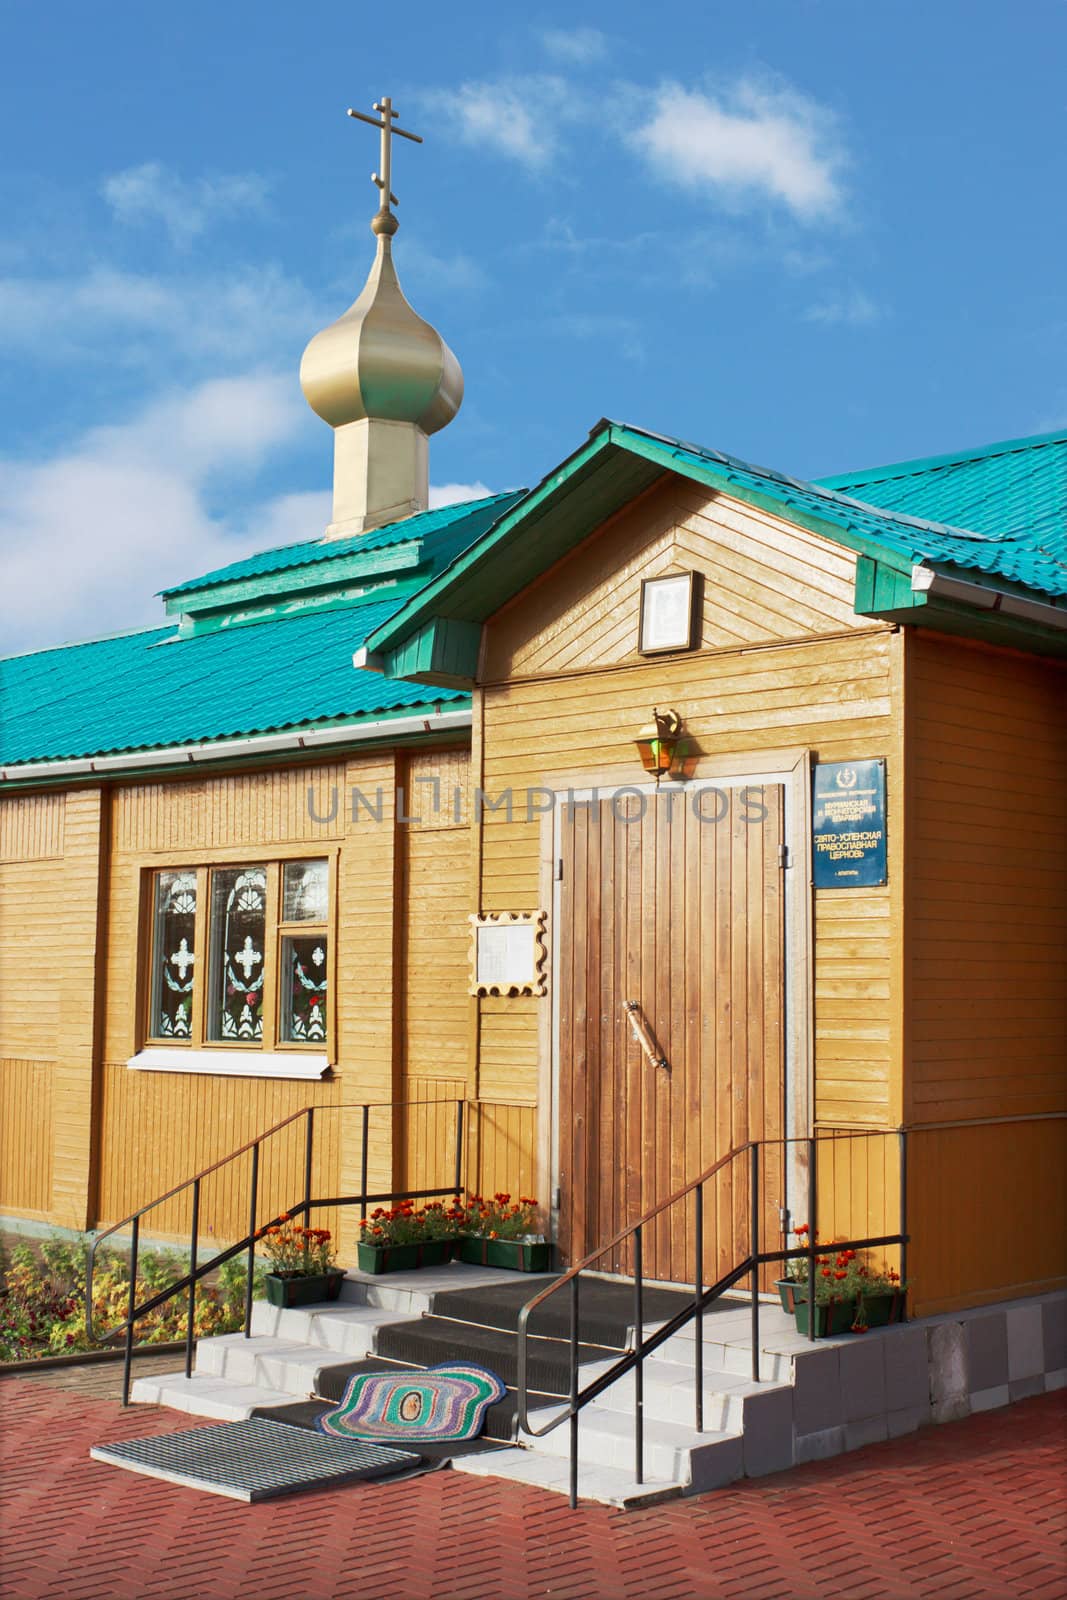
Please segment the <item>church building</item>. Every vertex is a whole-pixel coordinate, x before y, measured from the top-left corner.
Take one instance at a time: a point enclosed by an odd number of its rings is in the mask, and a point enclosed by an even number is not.
[[[296,1121],[263,1145],[263,1204],[285,1207],[312,1177],[319,1196],[442,1188],[535,1195],[561,1265],[576,1261],[735,1149],[761,1143],[764,1236],[777,1238],[806,1214],[810,1138],[853,1133],[819,1168],[820,1218],[855,1237],[908,1232],[911,1309],[920,1314],[1035,1294],[1065,1284],[1064,1119],[1067,1099],[1067,432],[803,480],[622,421],[602,420],[533,488],[428,510],[428,441],[459,412],[464,382],[456,355],[404,299],[394,263],[389,151],[394,111],[386,100],[374,265],[354,305],[307,345],[299,377],[309,404],[334,433],[333,512],[328,527],[165,590],[158,626],[0,661],[0,1213],[9,1228],[91,1230],[117,1221],[310,1105],[315,1108],[313,1158]],[[201,1229],[221,1241],[246,1233],[245,1182],[230,1165],[204,1184]],[[665,1228],[650,1236],[644,1270],[663,1282],[685,1282],[693,1240]],[[705,1250],[725,1272],[749,1224],[726,1195]],[[184,1198],[154,1214],[158,1238],[187,1232]],[[340,1206],[330,1216],[351,1261],[359,1213]]]

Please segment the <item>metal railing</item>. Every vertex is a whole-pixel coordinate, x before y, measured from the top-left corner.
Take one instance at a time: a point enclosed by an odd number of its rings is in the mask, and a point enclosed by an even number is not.
[[[241,1254],[246,1256],[243,1332],[247,1339],[251,1334],[256,1242],[268,1227],[281,1223],[283,1213],[293,1219],[307,1217],[315,1210],[358,1205],[364,1218],[370,1205],[467,1194],[468,1142],[466,1138],[468,1101],[458,1099],[307,1106],[285,1118],[236,1149],[98,1234],[90,1248],[86,1284],[86,1316],[89,1339],[103,1341],[126,1335],[121,1403],[128,1405],[135,1325],[163,1304],[184,1293],[188,1296],[185,1338],[185,1375],[190,1378],[193,1370],[197,1289],[204,1278]],[[369,1189],[371,1116],[374,1111],[408,1112],[420,1107],[454,1110],[451,1158],[451,1183],[415,1188],[374,1191]],[[188,1245],[188,1269],[180,1278],[138,1302],[138,1267],[143,1221],[150,1212],[188,1194],[191,1206]],[[325,1114],[355,1109],[360,1111],[360,1186],[355,1194],[321,1196],[313,1193],[316,1119]],[[248,1229],[242,1237],[204,1260],[200,1260],[202,1191],[205,1180],[250,1155],[247,1202]],[[303,1122],[303,1195],[266,1220],[259,1221],[261,1149],[280,1135]],[[125,1319],[106,1330],[95,1325],[93,1281],[101,1245],[127,1228],[130,1232],[129,1287]],[[472,1102],[469,1108],[477,1112],[494,1109],[484,1102]]]
[[[577,1505],[579,1416],[582,1409],[631,1370],[634,1374],[634,1476],[638,1485],[644,1482],[644,1361],[690,1322],[696,1323],[693,1339],[694,1425],[698,1433],[704,1429],[703,1321],[706,1308],[748,1276],[749,1280],[753,1381],[760,1382],[760,1269],[769,1264],[805,1259],[807,1264],[808,1339],[816,1338],[815,1257],[830,1247],[817,1244],[820,1145],[847,1140],[889,1139],[897,1141],[899,1156],[898,1231],[877,1236],[835,1239],[836,1250],[900,1247],[900,1279],[906,1278],[907,1216],[906,1211],[907,1133],[866,1131],[824,1133],[808,1138],[749,1142],[728,1152],[703,1172],[581,1260],[520,1308],[517,1324],[517,1413],[519,1430],[539,1439],[569,1421],[570,1506]],[[580,1278],[608,1255],[613,1261],[626,1244],[633,1250],[633,1331],[631,1348],[583,1388],[579,1388]],[[644,1309],[644,1238],[647,1230],[691,1199],[694,1205],[692,1298],[688,1304],[646,1336]],[[531,1315],[552,1298],[565,1291],[569,1296],[568,1399],[565,1408],[540,1427],[531,1425],[527,1343]],[[761,1237],[761,1172],[769,1149],[807,1157],[807,1239],[804,1247],[765,1249]],[[705,1273],[705,1190],[722,1173],[733,1174],[738,1163],[747,1164],[749,1252],[709,1285]]]

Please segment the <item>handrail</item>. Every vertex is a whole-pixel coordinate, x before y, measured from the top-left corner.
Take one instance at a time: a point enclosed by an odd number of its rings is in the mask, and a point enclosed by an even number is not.
[[[251,1337],[255,1244],[268,1227],[278,1225],[282,1215],[307,1218],[314,1209],[361,1205],[364,1216],[370,1203],[437,1198],[466,1192],[465,1171],[468,1146],[464,1136],[466,1099],[431,1099],[355,1103],[342,1102],[327,1106],[308,1105],[286,1117],[236,1149],[97,1234],[90,1248],[86,1276],[86,1325],[90,1339],[111,1339],[125,1333],[123,1403],[128,1405],[135,1324],[167,1301],[188,1292],[185,1362],[186,1377],[192,1376],[195,1329],[196,1288],[205,1276],[244,1252],[247,1256],[244,1326],[245,1337]],[[419,1189],[371,1191],[368,1184],[370,1111],[377,1109],[397,1111],[426,1106],[455,1109],[455,1129],[452,1182]],[[149,1212],[191,1188],[192,1194],[188,1271],[171,1284],[137,1304],[137,1278],[142,1218]],[[248,1232],[206,1261],[199,1261],[199,1225],[202,1180],[250,1152],[252,1156],[248,1192]],[[317,1113],[347,1108],[361,1110],[361,1179],[358,1193],[335,1196],[313,1194],[314,1133]],[[303,1196],[267,1222],[258,1222],[260,1148],[269,1138],[302,1120],[306,1123]],[[128,1302],[124,1319],[104,1333],[93,1325],[93,1282],[98,1250],[103,1242],[128,1226],[131,1230]],[[491,1103],[477,1100],[471,1104],[479,1113]]]
[[[899,1226],[898,1233],[835,1241],[835,1248],[860,1250],[899,1245],[903,1275],[904,1254],[909,1238],[906,1228],[907,1130],[869,1130],[749,1142],[728,1151],[700,1175],[643,1214],[525,1303],[517,1318],[517,1426],[530,1437],[542,1438],[566,1421],[570,1423],[570,1506],[577,1506],[578,1422],[580,1410],[631,1370],[635,1375],[634,1430],[636,1482],[643,1483],[643,1362],[692,1320],[697,1324],[694,1340],[695,1431],[703,1432],[703,1314],[707,1307],[745,1277],[750,1277],[752,1378],[760,1380],[759,1268],[772,1263],[807,1258],[808,1338],[816,1337],[815,1257],[826,1246],[816,1245],[817,1156],[819,1143],[845,1138],[897,1138],[900,1163]],[[627,1239],[634,1242],[634,1346],[582,1389],[578,1384],[581,1274]],[[694,1287],[691,1301],[646,1337],[644,1332],[642,1230],[667,1209],[692,1195],[696,1196]],[[541,1427],[530,1426],[528,1375],[528,1324],[533,1311],[567,1286],[570,1292],[569,1362],[570,1368],[569,1396],[562,1410]],[[750,1248],[745,1256],[708,1288],[703,1281],[703,1185],[747,1152],[749,1159]],[[805,1144],[808,1156],[808,1216],[806,1245],[792,1249],[766,1250],[760,1240],[760,1189],[761,1153],[766,1146],[785,1148],[794,1144]]]
[[[97,1234],[94,1245],[132,1223],[147,1212],[171,1199],[194,1183],[201,1180],[260,1145],[263,1141],[290,1124],[311,1113],[330,1113],[346,1109],[371,1110],[384,1107],[395,1111],[425,1105],[444,1106],[456,1102],[438,1098],[437,1100],[362,1102],[343,1102],[306,1105],[261,1132],[241,1146],[179,1183],[172,1189],[148,1202],[136,1211]],[[368,1195],[367,1199],[378,1199],[383,1197]]]
[[[636,1228],[643,1227],[666,1209],[707,1181],[742,1152],[750,1148],[750,1143],[733,1149],[714,1163],[696,1179],[683,1186],[643,1215],[637,1223],[627,1225],[608,1241],[580,1261],[529,1301],[520,1310],[518,1324],[521,1336],[531,1312],[602,1256],[631,1236]]]

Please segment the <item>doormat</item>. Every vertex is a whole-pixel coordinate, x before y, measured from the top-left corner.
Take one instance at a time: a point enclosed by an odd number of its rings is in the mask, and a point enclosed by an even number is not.
[[[338,1438],[416,1443],[461,1441],[475,1438],[481,1432],[488,1407],[503,1398],[507,1387],[495,1373],[474,1364],[446,1364],[423,1370],[355,1374],[347,1383],[339,1407],[322,1415],[315,1424],[320,1431]]]
[[[346,1439],[333,1439],[259,1416],[239,1421],[92,1447],[91,1458],[141,1474],[249,1503],[326,1485],[398,1475],[421,1465],[420,1458],[409,1452]]]

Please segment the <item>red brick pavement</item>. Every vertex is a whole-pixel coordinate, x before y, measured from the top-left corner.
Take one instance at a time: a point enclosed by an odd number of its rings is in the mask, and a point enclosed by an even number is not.
[[[203,1424],[154,1407],[131,1409],[11,1378],[0,1385],[4,1454],[0,1593],[12,1600],[423,1600],[810,1600],[1008,1600],[1020,1596],[1059,1600],[1066,1596],[1067,1393],[1056,1394],[697,1498],[626,1514],[588,1503],[572,1514],[562,1496],[447,1471],[404,1482],[348,1486],[250,1507],[130,1474],[89,1460],[90,1444]]]

